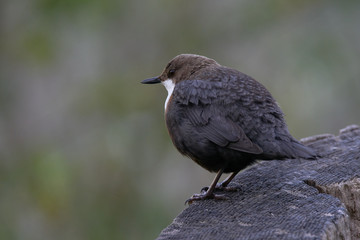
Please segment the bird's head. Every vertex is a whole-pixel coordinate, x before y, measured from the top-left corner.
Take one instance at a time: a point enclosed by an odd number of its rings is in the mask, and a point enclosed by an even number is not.
[[[182,81],[189,80],[201,70],[214,66],[220,66],[215,60],[202,56],[193,54],[181,54],[172,59],[167,65],[163,71],[159,76],[143,80],[141,83],[146,84],[151,84],[162,83],[167,89],[173,87],[178,83]]]
[[[168,96],[165,102],[165,112],[170,99],[177,83],[189,80],[196,79],[196,75],[204,71],[210,70],[210,68],[220,66],[215,60],[203,56],[192,54],[181,54],[172,59],[167,65],[163,71],[159,76],[143,80],[141,83],[146,84],[151,84],[162,83],[168,92]]]

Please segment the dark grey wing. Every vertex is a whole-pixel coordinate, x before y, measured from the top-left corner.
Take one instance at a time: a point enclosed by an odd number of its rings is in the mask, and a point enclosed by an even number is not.
[[[196,126],[197,131],[204,137],[219,146],[239,151],[256,154],[261,154],[263,151],[259,146],[251,141],[246,135],[243,130],[239,125],[227,118],[223,116],[209,113],[205,113],[212,110],[210,106],[203,106],[189,105],[184,109],[184,114],[190,121],[192,125]],[[205,115],[209,117],[206,120],[204,117]]]
[[[309,148],[304,146],[291,136],[288,130],[281,110],[274,99],[265,87],[250,77],[235,70],[226,68],[222,68],[216,73],[208,73],[202,79],[200,75],[195,79],[178,83],[175,88],[173,98],[178,104],[183,106],[184,113],[190,120],[193,125],[197,127],[206,138],[218,145],[227,148],[257,154],[261,154],[264,159],[301,157],[311,159],[316,158],[314,151]]]
[[[246,135],[242,128],[235,122],[226,116],[226,111],[221,111],[221,107],[218,103],[223,102],[216,90],[218,89],[225,90],[222,82],[215,82],[198,80],[194,80],[185,84],[181,84],[176,85],[176,93],[173,100],[177,101],[177,104],[183,105],[182,111],[184,115],[203,137],[221,147],[254,154],[260,154],[264,151],[259,146],[251,141]]]

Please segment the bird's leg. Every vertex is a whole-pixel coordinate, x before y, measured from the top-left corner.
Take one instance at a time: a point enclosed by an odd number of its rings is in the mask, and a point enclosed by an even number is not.
[[[238,173],[240,171],[235,171],[237,172],[234,172],[229,176],[222,182],[219,184],[219,188],[227,188],[228,185]]]
[[[233,191],[237,191],[238,189],[234,187],[227,187],[228,185],[237,174],[240,171],[235,171],[237,172],[234,172],[229,176],[222,182],[218,184],[216,184],[215,189],[217,190],[228,191],[232,192]],[[208,191],[209,187],[205,187],[200,191]]]
[[[214,179],[210,186],[206,191],[199,194],[195,194],[184,203],[186,204],[190,204],[194,201],[200,200],[211,199],[220,200],[224,200],[228,199],[224,196],[222,195],[216,195],[215,196],[214,191],[220,178],[222,174],[224,169],[220,169]]]

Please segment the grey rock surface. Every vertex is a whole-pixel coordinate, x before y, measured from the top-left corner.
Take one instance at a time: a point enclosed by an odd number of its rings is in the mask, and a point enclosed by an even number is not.
[[[168,239],[321,239],[360,239],[360,126],[352,125],[341,130],[338,136],[326,134],[309,137],[302,140],[303,144],[313,147],[322,157],[317,160],[308,160],[298,159],[263,161],[258,163],[238,174],[229,186],[240,189],[236,192],[223,192],[230,199],[225,201],[208,200],[193,203],[175,218],[171,224],[160,233],[159,240]]]

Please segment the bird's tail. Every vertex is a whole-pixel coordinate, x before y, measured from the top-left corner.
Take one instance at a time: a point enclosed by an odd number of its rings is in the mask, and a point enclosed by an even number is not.
[[[307,146],[305,146],[296,140],[295,139],[291,139],[291,141],[282,142],[281,146],[282,150],[282,151],[287,157],[296,158],[311,159],[317,159],[319,156],[313,149]]]

